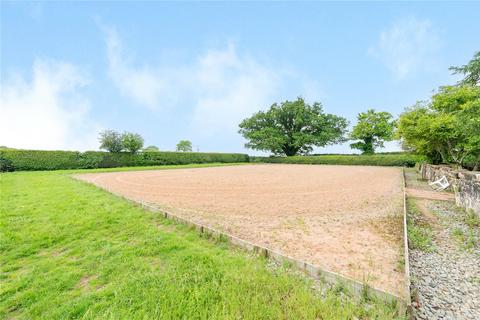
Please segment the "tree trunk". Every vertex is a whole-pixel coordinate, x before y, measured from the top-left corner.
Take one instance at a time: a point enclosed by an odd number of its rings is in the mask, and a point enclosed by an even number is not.
[[[290,145],[285,145],[282,149],[284,152],[286,156],[294,156],[298,153],[299,149],[299,148],[294,147]]]
[[[374,154],[375,150],[374,152],[373,141],[373,137],[367,137],[369,138],[365,138],[364,141],[365,146],[364,147],[363,154]]]

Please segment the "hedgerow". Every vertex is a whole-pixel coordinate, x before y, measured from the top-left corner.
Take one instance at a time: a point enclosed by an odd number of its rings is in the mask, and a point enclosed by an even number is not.
[[[409,153],[388,153],[369,155],[340,155],[336,154],[286,157],[250,157],[246,154],[230,153],[171,152],[147,152],[134,154],[125,152],[115,153],[96,151],[79,152],[73,151],[52,151],[9,149],[0,149],[0,171],[22,171],[45,170],[80,169],[145,166],[166,165],[175,165],[199,163],[211,163],[215,162],[222,163],[249,162],[303,164],[348,165],[397,166],[413,167],[416,163],[425,161],[425,157]]]
[[[383,166],[400,166],[413,167],[418,162],[424,161],[424,157],[408,153],[391,153],[393,154],[383,153],[385,154],[363,155],[326,155],[304,156],[280,157],[251,157],[251,162],[275,163],[298,164],[314,164],[337,165],[360,165]]]
[[[2,149],[0,152],[0,159],[2,159],[1,171],[26,170],[24,171],[41,170],[80,169],[100,168],[142,166],[169,165],[199,163],[208,163],[217,162],[222,163],[249,162],[249,156],[245,154],[223,153],[178,152],[150,152],[134,154],[124,152],[114,153],[94,151],[81,152],[71,151],[48,151],[34,150]]]

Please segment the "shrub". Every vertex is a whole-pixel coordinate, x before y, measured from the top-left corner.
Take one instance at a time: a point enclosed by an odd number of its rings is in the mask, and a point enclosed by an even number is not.
[[[121,152],[114,153],[98,151],[88,151],[83,153],[71,151],[48,151],[32,150],[0,149],[0,157],[5,165],[2,164],[2,171],[8,171],[3,169],[8,164],[9,171],[18,170],[43,170],[76,169],[105,168],[114,167],[141,166],[167,165],[218,162],[222,163],[249,162],[249,157],[245,154],[184,152],[148,152],[136,154]]]
[[[52,151],[32,150],[2,149],[0,152],[0,157],[10,160],[15,170],[45,170],[68,169],[80,168],[79,161],[80,157],[80,153],[75,151]]]
[[[14,171],[14,167],[12,161],[9,159],[7,159],[0,155],[0,172],[7,172]]]

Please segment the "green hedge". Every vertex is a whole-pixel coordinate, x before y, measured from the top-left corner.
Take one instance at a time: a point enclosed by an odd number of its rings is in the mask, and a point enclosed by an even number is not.
[[[326,155],[279,157],[250,157],[246,154],[222,153],[176,152],[148,152],[136,154],[124,153],[113,153],[93,151],[82,152],[68,151],[51,151],[8,149],[0,149],[0,171],[26,170],[24,171],[39,170],[82,169],[120,167],[143,166],[168,165],[217,162],[222,163],[249,162],[307,164],[354,165],[397,166],[414,167],[415,163],[425,161],[424,157],[408,153],[387,153],[371,155]]]
[[[383,154],[365,155],[326,155],[304,156],[280,157],[250,157],[251,162],[276,163],[299,164],[314,164],[337,165],[360,165],[383,166],[400,166],[413,167],[418,162],[424,161],[424,157],[408,153],[394,153],[390,154],[384,153]]]
[[[92,168],[100,168],[142,166],[168,165],[217,162],[222,163],[249,162],[249,156],[245,154],[219,153],[179,152],[149,152],[136,154],[126,153],[114,153],[91,151],[84,152],[66,151],[48,151],[34,150],[0,149],[0,164],[5,162],[5,165],[0,165],[0,171],[24,170],[28,171],[33,170],[85,169]]]

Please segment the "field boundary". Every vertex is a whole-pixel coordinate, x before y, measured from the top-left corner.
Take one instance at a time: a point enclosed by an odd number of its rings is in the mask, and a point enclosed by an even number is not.
[[[400,313],[405,313],[410,306],[410,285],[408,259],[408,255],[405,256],[405,271],[408,276],[406,280],[408,295],[404,298],[374,287],[338,273],[315,266],[307,262],[300,260],[263,246],[253,243],[216,229],[212,227],[195,222],[179,216],[168,211],[145,202],[129,199],[122,195],[106,189],[99,188],[147,211],[162,214],[164,218],[183,224],[196,229],[201,234],[209,235],[214,238],[227,240],[230,244],[247,251],[273,260],[280,263],[287,263],[293,266],[307,275],[317,280],[323,281],[331,285],[339,285],[345,288],[351,294],[355,297],[360,299],[366,295],[388,303],[396,303]],[[406,192],[404,186],[404,225],[406,222]],[[98,188],[95,184],[71,177],[83,183],[90,184]],[[402,170],[402,176],[404,180],[403,168]],[[408,248],[404,251],[408,254]],[[406,233],[405,226],[403,231]]]
[[[359,298],[366,293],[386,302],[399,302],[403,309],[406,305],[404,299],[395,295],[345,276],[339,274],[332,271],[326,270],[271,249],[245,240],[211,227],[194,222],[162,209],[156,207],[150,204],[124,198],[124,199],[140,206],[144,209],[149,211],[163,214],[164,218],[172,220],[185,225],[193,227],[201,233],[206,234],[211,236],[228,240],[232,244],[245,250],[271,259],[280,263],[290,263],[298,269],[310,276],[318,280],[322,280],[330,284],[335,285],[340,284],[346,287],[350,293]]]
[[[410,269],[408,257],[407,211],[406,192],[405,169],[402,167],[403,197],[403,216],[404,234],[405,290],[405,298],[396,295],[370,285],[332,271],[319,267],[313,265],[307,262],[297,259],[261,245],[252,243],[248,241],[206,225],[192,221],[146,202],[133,200],[115,192],[101,188],[102,190],[107,192],[147,211],[159,213],[165,218],[196,229],[200,234],[204,234],[214,238],[226,240],[232,245],[248,252],[256,254],[280,263],[286,263],[314,279],[319,280],[334,286],[339,285],[346,289],[350,294],[359,299],[366,296],[369,296],[388,303],[396,303],[398,309],[401,314],[407,313],[411,315],[410,278]],[[92,185],[99,189],[95,184],[70,176],[75,180]]]
[[[402,168],[403,193],[403,218],[404,240],[404,260],[405,282],[406,291],[405,296],[405,305],[407,312],[410,316],[412,315],[411,294],[411,281],[410,274],[409,257],[408,234],[408,229],[407,216],[408,212],[407,205],[407,189],[405,173],[405,168]]]

